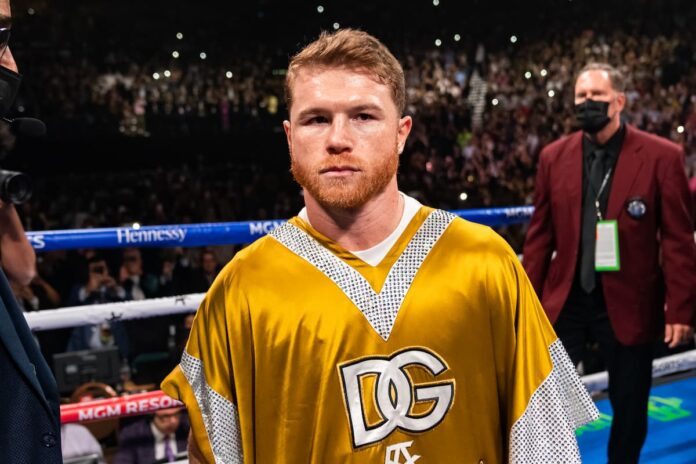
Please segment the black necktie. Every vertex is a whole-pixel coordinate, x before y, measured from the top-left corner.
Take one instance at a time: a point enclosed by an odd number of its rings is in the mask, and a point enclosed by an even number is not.
[[[597,200],[603,179],[604,171],[604,158],[605,152],[600,149],[592,152],[590,158],[590,169],[588,177],[588,182],[583,207],[582,234],[581,238],[582,250],[580,272],[580,282],[581,286],[585,292],[590,293],[593,291],[596,285],[595,262],[596,229],[597,225],[597,212],[595,201]]]

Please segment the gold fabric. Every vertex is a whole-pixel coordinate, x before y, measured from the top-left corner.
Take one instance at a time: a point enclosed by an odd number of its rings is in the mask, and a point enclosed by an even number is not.
[[[533,393],[551,373],[553,366],[548,347],[557,339],[515,254],[499,235],[488,228],[457,218],[448,226],[418,270],[399,311],[388,339],[384,340],[342,290],[322,272],[272,237],[264,237],[237,254],[218,276],[198,311],[185,353],[201,361],[206,384],[237,408],[245,463],[279,464],[284,463],[403,463],[420,456],[418,463],[473,462],[499,463],[507,461],[510,429],[525,411]],[[362,275],[376,292],[380,292],[390,270],[433,209],[422,207],[382,262],[376,268],[365,263],[296,217],[289,221]],[[196,443],[211,464],[215,460],[199,405],[179,366],[162,384],[163,391],[187,404]],[[381,426],[386,436],[366,445],[368,432]],[[374,372],[350,377],[359,366],[377,366]],[[435,410],[441,401],[447,401],[444,417],[438,418]],[[383,392],[377,392],[380,376],[394,380],[382,385]],[[362,409],[363,417],[350,416],[350,404],[354,412]],[[413,431],[437,419],[428,430]],[[435,375],[439,360],[445,368]],[[402,426],[410,421],[417,426]]]

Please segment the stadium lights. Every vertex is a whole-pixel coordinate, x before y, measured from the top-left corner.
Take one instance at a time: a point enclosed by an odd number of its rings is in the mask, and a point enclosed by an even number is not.
[[[324,7],[322,5],[318,5],[317,8],[317,12],[320,14],[324,12]]]
[[[540,75],[543,77],[546,77],[548,73],[549,72],[545,69],[543,69],[540,71]]]
[[[201,60],[205,60],[207,58],[207,54],[205,52],[201,52],[199,55],[199,56]]]
[[[183,33],[179,32],[177,32],[176,37],[178,40],[182,40],[183,38]]]
[[[442,43],[442,42],[439,38],[435,40],[435,45],[438,47],[440,47]]]
[[[685,129],[684,126],[680,125],[677,128],[677,132],[680,134],[684,133]]]
[[[555,91],[552,89],[548,91],[548,95],[551,99],[552,98],[555,96]]]
[[[154,73],[153,73],[152,77],[156,80],[158,80],[160,78],[160,74],[156,72]]]
[[[333,24],[333,28],[334,30],[338,30],[340,28],[340,24],[338,22],[334,22]]]
[[[433,0],[433,6],[438,6],[440,2],[438,1],[440,0]]]
[[[510,42],[514,44],[516,43],[518,39],[517,36],[513,35],[510,38]]]
[[[135,222],[132,224],[132,228],[136,230],[140,229],[141,225],[139,224],[141,223]]]
[[[227,71],[225,74],[226,78],[231,79],[233,77],[233,73],[231,71]]]
[[[532,77],[532,73],[530,71],[526,71],[524,75],[525,79],[530,79]]]
[[[172,57],[176,59],[180,56],[178,51],[173,51],[172,53]]]
[[[164,76],[168,78],[171,77],[171,72],[169,70],[165,70],[163,74],[164,74]]]
[[[459,42],[461,39],[461,38],[460,34],[455,34],[454,36],[454,40],[455,42]]]
[[[36,11],[32,8],[28,8],[27,12],[30,16],[34,15]]]
[[[493,98],[491,102],[493,106],[497,106],[499,104],[499,100],[497,98]]]
[[[462,201],[466,201],[468,198],[468,194],[466,192],[462,192],[459,196],[459,199]]]

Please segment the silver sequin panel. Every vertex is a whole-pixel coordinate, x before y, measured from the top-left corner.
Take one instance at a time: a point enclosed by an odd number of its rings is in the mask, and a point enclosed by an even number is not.
[[[332,253],[304,231],[290,223],[286,223],[276,228],[270,235],[290,250],[310,263],[332,280],[360,310],[374,329],[384,340],[388,340],[399,310],[418,270],[432,248],[456,216],[441,210],[435,210],[427,218],[413,237],[390,271],[380,293],[376,293],[361,274]]]
[[[549,375],[533,394],[524,413],[512,427],[510,437],[510,464],[528,464],[551,463],[557,464],[582,463],[575,435],[575,429],[600,417],[597,410],[559,339],[548,347],[553,363],[553,369]]]
[[[199,407],[215,460],[215,464],[243,464],[243,455],[238,412],[236,406],[214,390],[207,384],[201,361],[184,351],[181,359],[180,366],[193,391]]]

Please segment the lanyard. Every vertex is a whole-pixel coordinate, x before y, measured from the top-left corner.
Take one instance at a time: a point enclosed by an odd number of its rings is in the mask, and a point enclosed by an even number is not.
[[[602,182],[599,190],[596,195],[595,200],[595,204],[598,221],[602,221],[603,220],[601,212],[600,207],[599,199],[607,184],[613,168],[610,168],[607,172]]]

